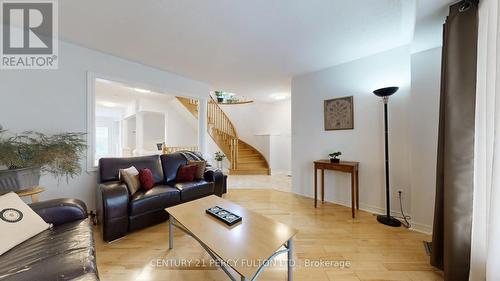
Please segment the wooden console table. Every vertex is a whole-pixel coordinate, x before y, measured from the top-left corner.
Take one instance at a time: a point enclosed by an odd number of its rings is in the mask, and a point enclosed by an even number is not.
[[[321,169],[321,200],[324,204],[324,170],[330,170],[348,173],[352,174],[351,175],[351,189],[352,211],[352,218],[355,218],[355,210],[360,208],[359,207],[359,162],[341,161],[338,163],[334,163],[329,160],[319,160],[314,162],[314,205],[317,209],[317,171]]]

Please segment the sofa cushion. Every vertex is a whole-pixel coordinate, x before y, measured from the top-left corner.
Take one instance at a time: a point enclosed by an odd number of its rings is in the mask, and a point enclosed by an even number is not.
[[[204,174],[207,166],[207,162],[205,161],[199,161],[189,160],[188,163],[191,164],[197,165],[197,170],[195,178],[198,179],[204,179]]]
[[[98,280],[93,235],[89,219],[85,219],[60,225],[44,231],[14,248],[0,257],[0,279],[8,281],[35,280]]]
[[[139,172],[139,178],[141,186],[141,188],[146,189],[144,190],[149,190],[153,187],[155,183],[154,180],[153,175],[150,169],[146,168],[145,169],[141,169]]]
[[[130,195],[132,195],[135,193],[140,189],[141,185],[139,175],[139,171],[134,167],[132,166],[126,169],[119,169],[119,176],[121,181],[126,184],[127,187]]]
[[[140,214],[161,210],[170,206],[172,206],[181,202],[180,198],[180,194],[179,190],[170,186],[164,185],[158,185],[149,190],[140,190],[133,195],[131,197],[129,204],[129,215],[134,216]]]
[[[11,192],[1,196],[0,197],[0,256],[12,248],[34,236],[50,227],[51,226],[47,223],[24,202],[20,198],[17,194]]]
[[[150,156],[132,157],[108,158],[101,158],[99,161],[99,182],[102,183],[112,181],[119,181],[119,169],[124,169],[133,166],[139,170],[146,168],[151,170],[155,180],[156,185],[163,182],[163,173],[160,164],[158,155],[154,155]]]
[[[176,189],[180,191],[180,198],[182,202],[186,202],[200,198],[210,195],[214,193],[214,185],[212,182],[208,182],[204,180],[199,181],[179,183],[171,183]]]
[[[164,178],[164,182],[168,183],[169,182],[175,181],[177,175],[177,171],[178,171],[181,165],[183,165],[187,164],[187,159],[180,153],[174,153],[170,154],[165,154],[160,156],[161,164],[163,170]]]
[[[194,181],[195,178],[197,173],[198,167],[197,165],[192,165],[186,164],[188,165],[181,165],[179,168],[175,181],[179,183],[182,182],[190,182]]]

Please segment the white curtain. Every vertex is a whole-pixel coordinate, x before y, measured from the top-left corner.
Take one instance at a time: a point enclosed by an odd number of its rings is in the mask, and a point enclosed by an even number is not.
[[[476,109],[474,196],[473,210],[470,281],[489,280],[493,281],[500,280],[500,50],[499,5],[498,0],[481,0],[479,8],[478,65]]]

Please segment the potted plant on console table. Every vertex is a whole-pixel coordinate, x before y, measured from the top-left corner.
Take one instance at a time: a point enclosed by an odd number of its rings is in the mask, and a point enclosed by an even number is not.
[[[340,152],[334,152],[330,154],[329,153],[330,161],[333,163],[340,163],[340,158],[339,158],[342,153]]]
[[[80,174],[81,170],[80,161],[84,151],[87,147],[83,138],[84,133],[64,133],[52,135],[48,135],[36,132],[25,132],[21,134],[7,136],[7,131],[0,126],[0,167],[5,167],[6,169],[0,168],[0,194],[12,191],[16,191],[24,189],[29,189],[38,186],[41,173],[46,173],[51,174],[60,180],[62,177],[71,178]]]

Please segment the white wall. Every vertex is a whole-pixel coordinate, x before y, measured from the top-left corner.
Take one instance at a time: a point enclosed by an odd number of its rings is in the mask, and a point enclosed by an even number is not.
[[[271,103],[256,102],[251,104],[237,105],[225,105],[221,106],[222,109],[234,124],[241,139],[258,149],[267,159],[271,168],[272,173],[290,173],[291,169],[291,100],[285,100]]]
[[[411,193],[411,213],[415,226],[427,232],[431,232],[433,219],[435,195],[438,130],[440,85],[441,69],[441,47],[414,54],[411,56],[412,66],[412,83],[411,106],[410,110],[411,118],[411,184],[412,188]]]
[[[391,183],[392,191],[392,209],[396,212],[400,206],[395,195],[397,189],[403,189],[406,195],[404,202],[406,209],[410,210],[409,190],[411,184],[409,175],[410,161],[409,137],[410,85],[410,56],[409,47],[402,47],[316,72],[295,77],[292,82],[292,187],[294,192],[311,197],[313,196],[313,160],[326,159],[331,151],[341,151],[343,160],[360,161],[360,208],[374,212],[383,212],[385,208],[383,115],[383,104],[381,99],[372,94],[373,90],[386,86],[399,86],[400,90],[389,100],[390,133]],[[354,96],[354,130],[332,131],[325,131],[323,117],[323,100],[350,95]],[[326,172],[325,177],[326,200],[332,202],[350,206],[350,175],[336,172]]]
[[[59,70],[34,70],[30,71],[22,70],[1,71],[0,80],[2,87],[0,94],[0,121],[4,127],[16,132],[28,130],[34,130],[49,133],[57,133],[66,131],[79,132],[87,132],[87,71],[98,73],[128,81],[136,81],[136,87],[142,87],[161,92],[166,92],[177,95],[206,98],[210,88],[207,84],[189,79],[170,73],[95,51],[61,42],[59,52]],[[40,183],[48,190],[40,195],[42,199],[62,197],[75,197],[83,200],[93,209],[95,205],[96,173],[84,171],[81,176],[68,182],[64,180],[59,183],[50,176],[43,176]],[[84,170],[86,166],[86,158],[81,163]]]
[[[166,121],[165,113],[152,112],[145,111],[143,114],[143,148],[144,150],[158,153],[157,146],[158,143],[163,143],[165,139],[165,133]],[[196,135],[194,135],[194,141],[196,141]]]
[[[198,121],[174,96],[170,99],[166,100],[165,99],[161,100],[156,98],[142,98],[138,100],[138,110],[146,112],[158,112],[164,114],[166,123],[165,138],[167,145],[172,147],[179,146],[191,146],[193,147],[198,145]],[[153,148],[156,149],[154,144]]]
[[[175,147],[176,146],[198,146],[197,138],[198,132],[198,125],[197,120],[180,102],[176,100],[169,101],[168,110],[167,133],[167,145]]]
[[[417,230],[430,233],[432,228],[435,188],[435,168],[437,153],[437,137],[440,81],[441,47],[415,54],[410,54],[409,45],[316,72],[295,77],[292,82],[292,183],[294,193],[313,197],[313,169],[312,162],[317,159],[326,159],[329,151],[342,151],[344,160],[360,161],[360,208],[377,214],[385,211],[383,112],[383,102],[372,94],[372,90],[386,86],[399,86],[400,90],[390,98],[389,105],[391,192],[391,208],[394,215],[400,215],[397,192],[400,188],[404,192],[403,203],[406,214],[412,216],[412,225]],[[323,131],[323,100],[331,98],[354,95],[354,130],[336,131]],[[325,177],[326,200],[350,207],[350,175],[333,172],[326,172]]]

